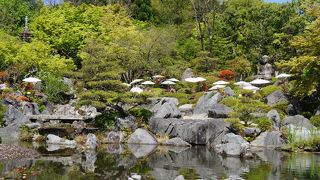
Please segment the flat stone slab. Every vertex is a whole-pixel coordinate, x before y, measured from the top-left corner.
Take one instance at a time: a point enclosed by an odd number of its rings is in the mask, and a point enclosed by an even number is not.
[[[65,120],[76,121],[80,121],[85,120],[92,119],[92,117],[86,116],[73,116],[57,115],[27,115],[27,117],[31,120],[47,121],[52,120]]]

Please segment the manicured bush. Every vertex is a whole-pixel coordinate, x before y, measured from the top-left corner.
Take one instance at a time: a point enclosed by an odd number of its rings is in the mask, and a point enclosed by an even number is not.
[[[132,115],[137,118],[139,118],[143,120],[145,123],[152,115],[152,111],[149,110],[144,108],[132,108],[134,109],[130,109],[129,112]]]
[[[311,122],[314,126],[319,127],[320,127],[320,115],[316,115],[318,116],[312,116],[310,119]]]
[[[3,105],[0,104],[0,126],[3,126],[5,122],[4,120],[4,116],[7,110],[7,107]]]
[[[105,114],[101,114],[96,116],[93,122],[94,126],[100,128],[109,130],[113,130],[114,127],[116,123],[116,118],[120,117],[120,113],[116,112],[112,112],[112,113]]]
[[[269,117],[257,117],[259,118],[254,118],[253,121],[254,122],[257,124],[261,131],[265,131],[273,129],[272,128],[272,122],[267,118]]]

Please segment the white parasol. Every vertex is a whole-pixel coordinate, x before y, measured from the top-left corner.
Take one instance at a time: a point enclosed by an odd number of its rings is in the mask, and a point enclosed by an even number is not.
[[[155,83],[151,81],[146,81],[140,84],[144,85],[154,85]]]
[[[167,79],[167,81],[178,82],[179,82],[179,80],[175,78],[169,78],[171,79]]]
[[[134,88],[130,89],[131,92],[140,93],[144,92],[142,91],[144,90],[138,87],[132,87]]]
[[[155,75],[151,77],[156,78],[161,78],[165,76],[160,75]]]
[[[270,81],[262,79],[256,79],[252,81],[251,80],[250,84],[257,84],[255,85],[263,84],[267,84],[272,83]]]
[[[278,78],[287,78],[291,77],[291,75],[289,74],[282,73],[284,74],[280,74],[275,77]]]
[[[227,86],[221,85],[216,85],[212,87],[208,90],[213,90],[220,89],[225,87]]]
[[[134,80],[129,84],[133,84],[143,81],[143,79],[136,79]]]
[[[32,77],[28,77],[30,78],[26,78],[21,81],[32,83],[36,83],[42,81],[40,79]]]
[[[220,80],[222,81],[218,81],[214,83],[212,84],[214,85],[225,85],[230,83],[225,81]]]
[[[177,84],[171,81],[165,81],[160,84],[167,85],[172,85]]]

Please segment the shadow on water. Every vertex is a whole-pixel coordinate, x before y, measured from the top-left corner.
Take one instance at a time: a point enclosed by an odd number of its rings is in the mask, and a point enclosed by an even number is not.
[[[0,162],[0,178],[20,179],[21,178],[32,179],[55,180],[76,179],[74,180],[109,179],[114,179],[125,180],[136,175],[141,176],[142,179],[172,180],[181,174],[187,179],[222,179],[226,178],[230,175],[240,175],[243,179],[258,180],[279,180],[296,179],[300,180],[307,179],[320,179],[320,155],[311,153],[305,154],[284,153],[268,149],[255,149],[256,158],[247,159],[243,159],[232,157],[222,157],[206,147],[202,146],[196,146],[191,148],[167,146],[133,145],[127,145],[111,144],[101,147],[98,151],[86,150],[80,150],[70,147],[49,146],[33,143],[35,144],[19,144],[22,146],[34,147],[40,153],[36,157],[32,157],[4,162]]]

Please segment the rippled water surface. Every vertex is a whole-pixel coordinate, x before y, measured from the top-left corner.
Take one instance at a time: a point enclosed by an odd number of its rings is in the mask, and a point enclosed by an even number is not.
[[[284,180],[313,180],[320,179],[320,154],[308,153],[301,154],[280,152],[269,149],[256,149],[255,153],[256,157],[251,159],[243,159],[231,157],[223,157],[202,146],[198,146],[190,148],[165,147],[161,146],[137,145],[106,145],[102,147],[97,151],[89,151],[70,149],[57,146],[48,146],[35,144],[33,145],[26,145],[35,148],[39,152],[39,156],[4,162],[0,162],[0,179],[25,179],[64,180],[68,179],[77,180],[105,179],[124,180],[130,177],[137,177],[141,176],[141,179],[173,180],[177,176],[182,175],[187,179],[222,179],[226,178],[230,175],[238,175],[244,179],[261,180],[265,179],[270,180],[275,180],[279,179]]]

